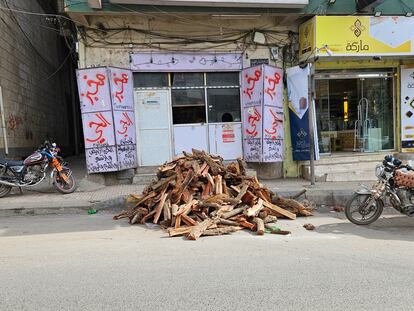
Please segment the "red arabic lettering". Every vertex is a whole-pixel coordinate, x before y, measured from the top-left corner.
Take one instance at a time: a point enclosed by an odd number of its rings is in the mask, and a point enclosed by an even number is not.
[[[248,122],[249,124],[252,128],[252,130],[246,129],[246,133],[254,137],[256,137],[258,134],[257,127],[256,123],[260,121],[261,120],[261,116],[259,112],[258,112],[256,108],[252,108],[254,109],[254,115],[250,115],[248,119]]]
[[[271,97],[272,101],[273,99],[276,94],[275,89],[277,84],[279,84],[281,77],[279,73],[275,72],[274,74],[274,78],[266,76],[265,77],[269,85],[270,86],[265,89],[265,93],[266,93]]]
[[[99,142],[99,144],[103,144],[106,140],[106,139],[107,138],[103,137],[103,130],[100,128],[104,128],[108,126],[109,125],[111,125],[102,114],[103,113],[96,113],[95,116],[102,122],[94,122],[92,121],[88,123],[88,126],[91,128],[96,125],[95,132],[98,136],[94,139],[86,138],[86,140],[92,143],[97,142]]]
[[[121,76],[123,78],[119,78],[115,76],[117,75],[114,72],[114,84],[118,86],[120,85],[120,88],[117,92],[116,90],[114,96],[121,104],[124,98],[123,92],[124,94],[124,84],[128,83],[128,81],[129,79],[127,74],[126,73],[122,73]]]
[[[100,73],[96,74],[96,80],[88,79],[88,76],[86,75],[83,76],[83,79],[88,81],[86,83],[89,88],[94,88],[93,90],[89,90],[85,93],[81,93],[81,96],[87,97],[92,105],[93,105],[100,99],[97,95],[101,86],[105,85],[105,81],[106,77],[104,74],[98,74]]]
[[[275,112],[270,108],[269,109],[269,110],[272,115],[273,120],[272,125],[272,130],[265,129],[265,132],[270,135],[274,140],[276,137],[278,123],[279,124],[283,123],[283,120],[279,119]]]
[[[129,126],[131,126],[133,123],[130,118],[127,112],[124,112],[122,113],[123,117],[120,121],[120,123],[122,126],[123,130],[121,131],[118,130],[117,132],[125,137],[129,136],[128,135],[127,133]]]
[[[253,91],[255,87],[256,82],[259,81],[259,80],[261,76],[261,70],[255,70],[254,75],[255,76],[248,76],[246,73],[246,76],[247,82],[249,86],[245,89],[247,90],[243,90],[243,94],[244,92],[251,100],[253,93]]]

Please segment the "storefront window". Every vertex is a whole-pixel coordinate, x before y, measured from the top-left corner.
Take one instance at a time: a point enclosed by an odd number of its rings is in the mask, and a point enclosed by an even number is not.
[[[209,122],[215,123],[218,122],[241,122],[240,111],[240,93],[239,88],[219,88],[215,89],[213,88],[207,90],[208,106],[208,116]]]
[[[206,77],[207,82],[207,86],[239,86],[239,73],[237,72],[223,72],[219,73],[207,73]]]
[[[168,87],[168,74],[166,73],[144,73],[138,72],[140,73],[134,73],[134,86],[135,88],[162,87]]]
[[[172,98],[173,120],[173,124],[181,124],[202,123],[206,122],[206,120],[204,90],[203,88],[198,89],[171,89]]]
[[[320,152],[324,153],[349,151],[372,152],[394,149],[394,101],[392,73],[363,73],[349,74],[341,78],[339,74],[326,78],[316,80],[316,117]]]
[[[203,73],[171,73],[172,85],[172,87],[202,87],[204,84],[204,80]]]

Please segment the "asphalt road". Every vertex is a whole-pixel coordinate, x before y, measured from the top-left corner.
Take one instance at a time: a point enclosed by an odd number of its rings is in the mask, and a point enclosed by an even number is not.
[[[357,227],[347,222],[338,213],[325,213],[312,218],[280,222],[278,226],[293,231],[291,236],[266,235],[259,237],[244,231],[228,236],[203,238],[198,241],[188,241],[181,238],[167,238],[163,232],[157,229],[139,226],[130,226],[124,221],[113,221],[110,214],[54,216],[33,216],[7,217],[0,219],[0,310],[413,310],[414,274],[414,218],[389,216],[368,227]],[[314,231],[307,231],[301,226],[309,221],[318,227]]]

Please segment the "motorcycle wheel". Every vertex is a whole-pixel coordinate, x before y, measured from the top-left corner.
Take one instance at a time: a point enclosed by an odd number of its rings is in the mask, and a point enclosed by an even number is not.
[[[56,170],[53,174],[53,184],[54,186],[60,193],[65,194],[73,193],[76,189],[76,183],[72,173],[69,169],[64,169],[63,171],[69,175],[68,180],[70,181],[67,183],[60,177],[58,172]]]
[[[360,225],[367,225],[372,223],[378,219],[382,213],[383,209],[383,204],[382,200],[376,200],[372,198],[370,194],[359,194],[355,193],[347,203],[345,209],[345,214],[348,220],[355,224]]]
[[[0,185],[0,198],[7,196],[10,192],[12,188],[11,186],[5,185]]]

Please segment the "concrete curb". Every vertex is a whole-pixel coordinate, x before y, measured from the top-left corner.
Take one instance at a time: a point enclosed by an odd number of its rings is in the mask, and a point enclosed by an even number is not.
[[[115,213],[119,212],[126,208],[125,203],[126,194],[106,200],[97,202],[83,201],[73,201],[65,202],[65,201],[53,204],[49,202],[36,203],[35,207],[33,202],[31,206],[27,204],[23,205],[11,206],[5,209],[0,209],[0,217],[6,217],[24,215],[42,215],[65,214],[86,214],[88,209],[95,209],[99,211],[109,211]],[[332,190],[308,189],[305,195],[300,197],[300,199],[307,199],[319,205],[330,206],[339,205],[344,206],[346,202],[352,195],[354,191],[346,190]],[[277,191],[281,196],[288,197],[292,196],[298,193],[296,189],[295,191]]]
[[[95,209],[99,211],[108,211],[119,212],[124,208],[125,196],[119,196],[106,200],[97,202],[81,201],[75,201],[65,202],[58,204],[54,205],[49,203],[39,205],[38,203],[36,207],[28,206],[26,203],[24,207],[18,206],[11,206],[5,209],[0,209],[0,217],[39,215],[68,214],[86,214],[89,209]]]

